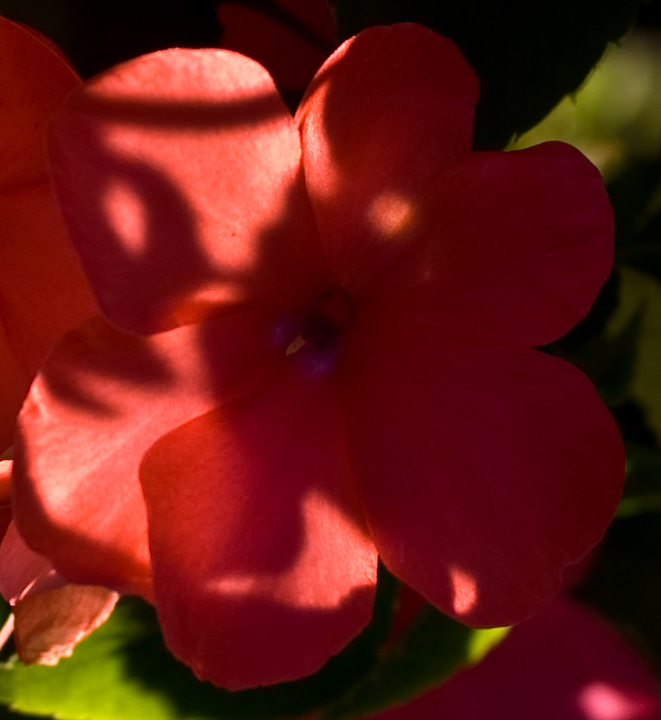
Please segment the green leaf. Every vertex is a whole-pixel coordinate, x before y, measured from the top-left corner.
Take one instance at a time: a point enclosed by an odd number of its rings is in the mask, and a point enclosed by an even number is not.
[[[0,667],[0,702],[22,712],[38,715],[55,715],[65,720],[144,720],[200,720],[208,718],[266,719],[302,716],[334,700],[372,668],[376,661],[378,649],[389,635],[395,604],[397,581],[388,574],[381,572],[372,622],[366,630],[338,655],[330,660],[319,673],[299,681],[239,692],[230,692],[197,680],[189,668],[178,662],[165,648],[153,609],[141,600],[123,597],[108,621],[78,646],[71,657],[61,660],[56,667],[24,666],[14,658]]]
[[[661,51],[656,33],[637,27],[616,45],[611,45],[603,58],[577,93],[567,97],[540,123],[517,140],[513,147],[526,147],[550,140],[560,140],[574,145],[590,158],[610,182],[609,188],[616,213],[617,243],[620,249],[627,245],[632,232],[638,232],[652,208],[650,190],[655,187],[656,164],[661,153],[661,117],[658,100],[661,89]]]
[[[464,0],[460,2],[440,2],[436,0],[333,0],[340,36],[346,38],[371,25],[408,21],[420,22],[453,40],[476,71],[481,81],[481,96],[476,119],[476,145],[481,148],[503,147],[514,137],[536,125],[565,95],[576,91],[603,53],[609,43],[620,38],[634,21],[640,0],[559,0],[543,4],[520,0]]]
[[[626,317],[621,317],[624,312],[621,301],[602,332],[590,338],[582,344],[570,348],[567,358],[585,372],[596,386],[602,398],[610,405],[617,405],[629,399],[638,361],[638,352],[643,330],[644,306],[638,306],[633,313],[626,312]],[[563,340],[559,347],[566,347],[566,340]],[[629,288],[628,283],[624,288],[624,292],[628,292]],[[622,291],[618,281],[618,294]]]
[[[657,447],[650,447],[637,443],[627,443],[626,481],[624,495],[618,507],[617,517],[626,518],[650,512],[661,512],[661,449]]]
[[[641,407],[648,425],[655,434],[657,442],[661,442],[661,283],[654,278],[642,272],[625,267],[620,270],[620,304],[606,331],[606,336],[617,337],[627,333],[627,329],[639,325],[636,339],[631,338],[632,346],[631,350],[635,355],[632,368],[632,377],[624,399],[632,401]]]
[[[622,262],[653,276],[657,281],[661,281],[661,210],[651,217],[641,233],[635,239],[629,247],[618,252],[618,257]]]
[[[613,179],[609,182],[607,187],[610,201],[613,208],[616,228],[616,241],[619,253],[619,259],[626,263],[628,252],[638,244],[640,234],[648,224],[655,198],[661,187],[661,161],[657,158],[642,158],[634,157],[627,160]]]
[[[660,156],[646,157],[634,157],[626,161],[608,185],[608,191],[614,211],[616,230],[616,258],[619,263],[630,266],[650,275],[661,281],[661,160]]]
[[[368,675],[336,703],[327,708],[320,717],[324,720],[339,718],[356,718],[370,715],[393,705],[401,704],[440,684],[459,669],[479,662],[485,654],[505,637],[510,628],[472,629],[442,614],[430,605],[426,605],[419,613],[399,641],[384,650],[379,661]]]
[[[661,280],[661,158],[634,158],[628,161],[608,186],[610,198],[614,208],[616,227],[616,256],[619,262],[638,269]]]

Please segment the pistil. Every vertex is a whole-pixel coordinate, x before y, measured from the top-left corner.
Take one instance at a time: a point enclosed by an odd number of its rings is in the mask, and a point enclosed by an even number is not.
[[[293,354],[306,346],[310,349],[322,352],[335,348],[338,343],[338,336],[349,327],[353,319],[355,312],[354,302],[349,294],[343,289],[339,287],[333,287],[321,299],[309,316],[303,331],[291,342],[286,351],[287,355]]]

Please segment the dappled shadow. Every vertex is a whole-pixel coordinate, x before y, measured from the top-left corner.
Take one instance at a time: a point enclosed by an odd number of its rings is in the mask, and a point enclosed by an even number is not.
[[[67,334],[52,354],[39,376],[51,395],[59,401],[96,416],[113,416],[119,414],[122,403],[106,391],[109,385],[139,386],[167,392],[169,385],[176,380],[172,371],[162,357],[158,357],[145,339],[116,330],[102,318],[98,317],[89,321]]]
[[[211,715],[225,714],[237,718],[277,718],[286,716],[302,716],[337,699],[369,673],[377,661],[379,649],[389,633],[395,606],[396,581],[386,573],[379,573],[379,582],[372,620],[363,633],[346,646],[339,654],[331,658],[318,673],[302,679],[269,687],[260,687],[242,691],[228,691],[208,683],[200,683],[189,668],[179,663],[167,652],[157,626],[155,617],[141,604],[132,599],[121,600],[118,618],[127,610],[143,613],[143,627],[151,628],[151,636],[140,642],[134,642],[124,657],[131,677],[148,690],[157,689],[167,697],[181,713]],[[307,621],[323,622],[324,612],[308,610]],[[287,614],[288,608],[272,605],[272,615]],[[288,639],[283,645],[283,652],[289,647]]]
[[[191,288],[218,278],[218,271],[210,266],[199,245],[193,212],[177,185],[155,168],[106,147],[103,138],[94,132],[82,140],[95,148],[94,162],[103,165],[105,173],[92,172],[86,184],[86,193],[92,201],[84,208],[75,207],[68,214],[68,221],[76,223],[85,212],[84,223],[93,229],[94,237],[83,237],[76,244],[102,311],[112,320],[129,316],[132,325],[152,331],[168,329],[159,316],[178,298]],[[159,240],[174,235],[181,239],[177,247]],[[103,264],[100,268],[97,258],[101,251],[105,255]],[[128,222],[132,238],[126,237]],[[161,302],[154,308],[155,296]]]
[[[325,636],[317,665],[360,629],[353,617],[371,603],[375,560],[350,478],[332,375],[306,378],[294,400],[303,402],[303,411],[288,410],[290,422],[281,427],[279,403],[289,404],[286,382],[295,381],[301,356],[287,356],[286,349],[303,330],[314,303],[329,290],[321,249],[300,169],[290,173],[284,190],[275,184],[272,199],[244,185],[255,196],[239,199],[247,217],[265,201],[274,205],[261,223],[238,236],[226,223],[217,237],[210,238],[207,221],[231,202],[219,194],[218,205],[200,203],[188,180],[188,169],[199,161],[195,155],[181,157],[181,163],[160,167],[141,151],[139,131],[151,142],[156,131],[164,159],[181,151],[176,141],[204,134],[212,151],[217,138],[230,128],[255,129],[283,120],[285,109],[270,96],[231,103],[205,104],[95,98],[84,109],[104,122],[72,124],[65,138],[59,127],[53,166],[62,206],[100,306],[113,324],[100,319],[71,333],[53,353],[34,386],[30,403],[47,411],[36,420],[24,413],[16,465],[22,499],[18,521],[29,542],[31,522],[51,529],[53,553],[41,540],[40,548],[66,576],[68,555],[78,550],[76,563],[102,579],[105,565],[133,567],[119,496],[112,500],[117,529],[79,524],[96,486],[109,494],[116,480],[117,491],[140,495],[139,466],[154,442],[218,405],[219,422],[226,425],[235,449],[261,478],[237,506],[226,506],[227,470],[221,451],[207,471],[216,482],[207,496],[191,489],[181,455],[161,479],[194,515],[185,517],[184,532],[196,514],[207,531],[211,515],[241,529],[229,548],[202,538],[197,567],[179,568],[198,582],[204,601],[264,622],[264,632],[283,633],[282,617],[300,630]],[[264,320],[254,343],[246,342],[245,353],[257,353],[255,373],[242,385],[227,379],[227,327],[245,312],[255,313]],[[363,578],[325,592],[322,588],[346,571],[326,548],[325,537],[339,550],[346,536],[362,546]],[[73,489],[64,503],[35,491],[44,472],[70,481]],[[50,447],[41,446],[38,471],[26,449],[36,433],[60,422]],[[294,579],[301,593],[280,601],[272,592],[281,577],[295,572],[299,562],[305,571]],[[334,410],[315,430],[317,398]],[[296,432],[312,454],[303,461],[297,454]],[[110,586],[123,592],[143,579],[128,578],[123,586],[117,578]],[[64,175],[61,168],[70,148],[75,153]],[[321,592],[309,594],[305,572]],[[241,538],[246,538],[254,552],[241,553]],[[325,458],[337,465],[329,476],[323,465]],[[274,448],[270,436],[282,437],[283,448]],[[258,134],[255,143],[281,141]],[[174,516],[168,519],[175,535],[178,521]],[[214,194],[214,179],[209,177],[209,198]],[[230,159],[228,173],[236,170],[236,158]],[[151,524],[154,510],[147,492]],[[275,162],[290,162],[274,152]],[[241,347],[233,352],[242,365]],[[146,336],[123,332],[122,326]]]
[[[61,189],[60,200],[77,248],[105,316],[122,327],[143,332],[153,332],[196,320],[199,307],[209,302],[192,298],[192,291],[214,287],[218,293],[233,293],[248,272],[248,280],[262,260],[256,247],[253,265],[245,269],[231,252],[224,253],[229,262],[222,263],[223,251],[215,253],[208,243],[216,241],[219,249],[226,238],[203,237],[211,214],[224,212],[223,196],[218,197],[217,209],[213,207],[214,177],[210,177],[204,198],[198,198],[196,187],[187,181],[191,167],[204,166],[204,159],[181,154],[200,150],[189,142],[199,133],[209,138],[209,149],[213,155],[215,135],[252,127],[265,127],[287,116],[286,109],[273,91],[234,102],[192,103],[138,98],[113,100],[94,96],[86,98],[81,112],[75,109],[71,120],[66,116],[55,131],[52,156],[55,176]],[[141,148],[141,142],[153,153],[160,148],[162,165]],[[217,228],[229,234],[230,222],[221,220]],[[222,177],[223,167],[208,168],[209,173]],[[236,160],[232,159],[227,172],[234,172]],[[66,155],[71,147],[75,152],[71,159]]]
[[[86,101],[86,110],[102,116],[105,120],[144,128],[155,127],[162,129],[172,129],[184,131],[210,129],[220,130],[239,125],[243,127],[251,127],[282,116],[282,110],[273,100],[273,93],[257,95],[237,101],[220,101],[210,102],[188,101],[175,101],[167,99],[142,98],[138,97],[117,99],[100,96],[95,96]]]

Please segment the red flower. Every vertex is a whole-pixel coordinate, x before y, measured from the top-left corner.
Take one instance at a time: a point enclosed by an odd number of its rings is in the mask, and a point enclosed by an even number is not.
[[[47,179],[43,143],[44,126],[53,111],[80,81],[69,65],[44,38],[0,17],[0,44],[2,51],[0,66],[0,93],[5,108],[12,108],[0,114],[0,155],[3,159],[0,169],[0,264],[3,270],[0,282],[0,455],[12,444],[16,416],[34,376],[51,346],[67,331],[95,313],[95,304],[71,245]]]
[[[71,244],[47,178],[43,144],[43,129],[52,112],[81,80],[50,42],[35,32],[0,18],[0,95],[9,111],[0,114],[0,151],[3,161],[0,171],[0,259],[3,270],[0,289],[0,454],[12,444],[16,416],[32,379],[51,347],[65,332],[96,312],[96,306]],[[70,652],[74,645],[107,618],[118,596],[107,589],[65,586],[47,559],[29,550],[11,522],[11,460],[2,460],[0,466],[0,589],[14,608],[14,616],[1,632],[0,647],[14,628],[17,651],[22,661],[51,663]]]
[[[478,666],[461,671],[445,684],[405,706],[372,716],[381,720],[580,720],[661,720],[661,696],[657,682],[651,671],[623,640],[604,622],[590,612],[567,600],[559,599],[536,617],[516,627]]]
[[[623,477],[623,452],[615,425],[586,378],[571,365],[530,348],[557,338],[586,314],[612,262],[612,214],[597,170],[573,148],[556,143],[518,152],[470,153],[477,80],[454,46],[427,29],[411,24],[369,30],[344,44],[318,72],[294,121],[263,68],[249,59],[220,50],[175,50],[148,55],[110,70],[71,95],[50,131],[50,158],[58,199],[102,310],[110,322],[87,323],[63,340],[39,375],[21,414],[15,474],[16,520],[22,536],[70,581],[141,594],[155,603],[169,647],[202,677],[231,688],[288,680],[314,671],[363,627],[370,617],[378,559],[445,612],[473,625],[509,624],[526,618],[547,603],[561,583],[563,568],[579,559],[599,540],[617,504]]]

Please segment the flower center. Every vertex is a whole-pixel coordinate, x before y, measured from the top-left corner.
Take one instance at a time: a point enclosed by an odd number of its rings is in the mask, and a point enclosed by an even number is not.
[[[335,286],[324,295],[308,317],[307,322],[302,332],[290,343],[285,354],[289,355],[296,352],[305,346],[311,349],[321,352],[334,349],[337,345],[339,335],[348,328],[352,321],[355,313],[354,303],[350,295],[343,289]]]

